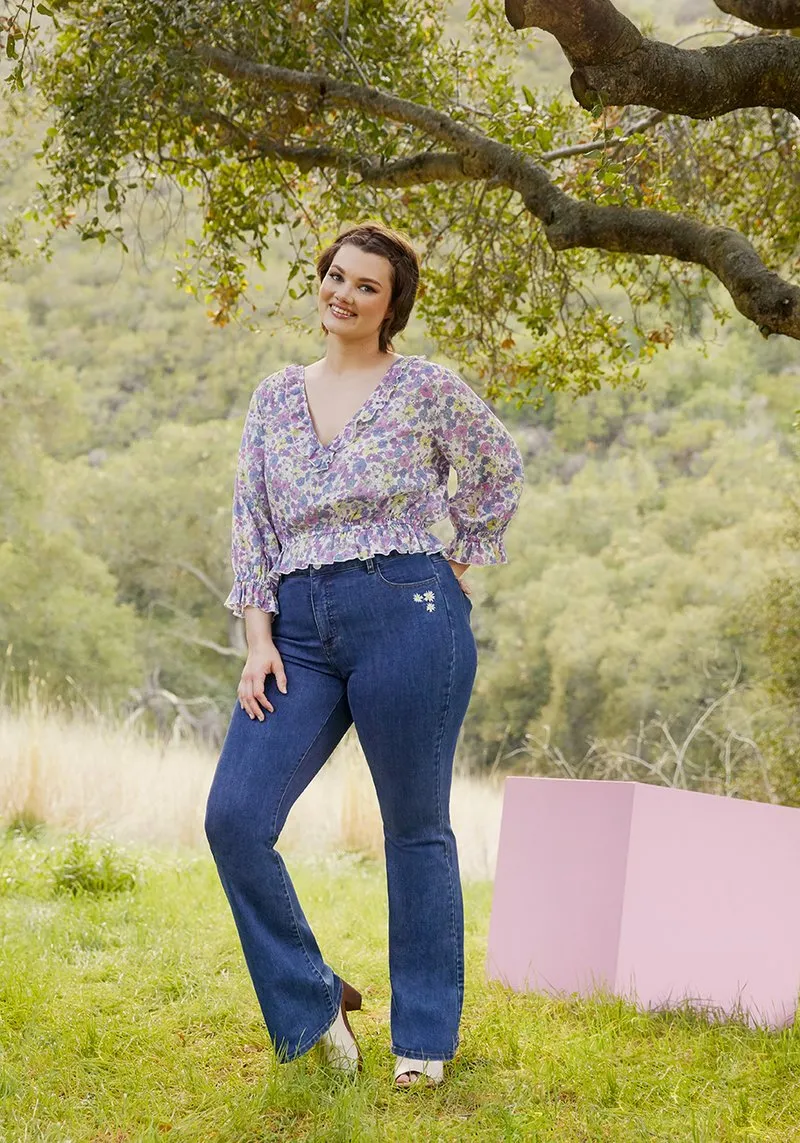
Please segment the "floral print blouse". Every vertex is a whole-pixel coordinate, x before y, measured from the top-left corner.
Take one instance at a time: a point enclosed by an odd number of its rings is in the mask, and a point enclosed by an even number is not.
[[[291,364],[264,379],[253,393],[244,425],[234,485],[232,536],[233,587],[224,605],[241,617],[247,605],[278,614],[277,588],[281,575],[293,569],[392,551],[443,551],[453,561],[478,565],[507,563],[503,534],[517,509],[524,480],[523,459],[512,437],[486,403],[453,371],[418,354],[396,359],[361,407],[327,446],[318,441],[306,398],[304,365]],[[450,515],[455,534],[447,545],[428,530],[429,525]],[[459,477],[456,493],[448,499],[447,485],[451,464]]]

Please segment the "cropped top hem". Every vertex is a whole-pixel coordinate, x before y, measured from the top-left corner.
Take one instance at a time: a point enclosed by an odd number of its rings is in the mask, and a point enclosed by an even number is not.
[[[282,575],[299,568],[357,558],[366,558],[374,554],[386,554],[393,550],[405,552],[441,551],[445,544],[424,527],[413,522],[399,520],[364,523],[339,523],[330,527],[318,526],[311,530],[297,534],[287,541],[271,570]]]

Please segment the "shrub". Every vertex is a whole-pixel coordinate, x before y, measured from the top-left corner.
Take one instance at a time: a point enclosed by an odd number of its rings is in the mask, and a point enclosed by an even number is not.
[[[139,884],[140,872],[138,864],[113,845],[107,842],[99,846],[92,839],[74,835],[67,838],[62,847],[51,850],[49,868],[54,891],[58,893],[68,893],[74,896],[82,893],[99,894],[132,891]]]

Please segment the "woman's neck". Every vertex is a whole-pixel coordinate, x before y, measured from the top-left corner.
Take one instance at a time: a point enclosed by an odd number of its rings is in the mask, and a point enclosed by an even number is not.
[[[367,373],[396,356],[390,352],[381,354],[377,341],[363,342],[343,342],[329,334],[327,339],[325,356],[320,363],[325,373],[331,376],[341,376],[360,372]]]

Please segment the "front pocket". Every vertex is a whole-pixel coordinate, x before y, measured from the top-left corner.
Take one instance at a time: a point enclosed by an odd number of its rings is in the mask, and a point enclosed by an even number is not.
[[[404,587],[415,587],[437,583],[438,579],[433,561],[427,552],[412,552],[393,555],[385,554],[376,554],[376,566],[379,577],[389,586]]]

